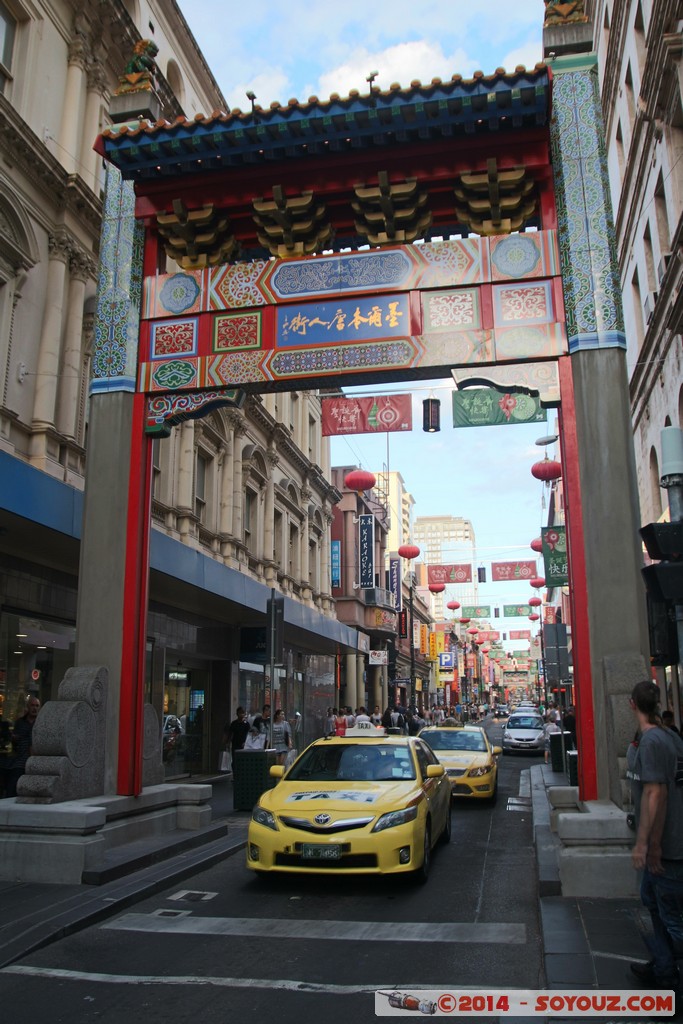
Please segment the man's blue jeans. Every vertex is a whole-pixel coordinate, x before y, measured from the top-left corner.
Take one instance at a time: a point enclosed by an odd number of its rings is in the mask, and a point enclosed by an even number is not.
[[[641,900],[650,913],[654,933],[646,938],[653,960],[653,970],[658,982],[664,987],[676,988],[678,984],[677,958],[683,957],[683,861],[662,860],[664,875],[653,874],[645,868],[641,883]]]

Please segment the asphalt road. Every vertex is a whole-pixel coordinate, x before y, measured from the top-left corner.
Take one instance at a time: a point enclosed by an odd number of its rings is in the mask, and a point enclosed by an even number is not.
[[[399,879],[301,878],[256,879],[246,870],[242,853],[136,905],[120,915],[42,949],[0,974],[0,1005],[7,1024],[113,1022],[154,1024],[172,1021],[205,1024],[263,1020],[287,1024],[309,1021],[344,1024],[375,1020],[375,990],[410,992],[422,988],[540,988],[543,984],[531,811],[519,778],[530,759],[500,757],[499,796],[495,806],[464,801],[454,803],[452,844],[437,846],[431,878],[425,887]],[[500,728],[494,724],[492,739],[497,740]]]

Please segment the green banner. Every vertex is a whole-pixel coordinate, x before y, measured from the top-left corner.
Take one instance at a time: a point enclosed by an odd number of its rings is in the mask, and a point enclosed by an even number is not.
[[[539,398],[520,393],[504,393],[494,388],[475,388],[453,392],[453,426],[456,428],[492,425],[507,425],[543,422],[547,420],[547,411],[541,407]]]
[[[503,605],[503,617],[527,617],[532,611],[532,607],[526,603],[522,605]]]
[[[550,588],[569,584],[566,536],[566,530],[564,526],[554,526],[541,529],[542,553],[544,561],[546,586]]]
[[[491,615],[491,606],[463,606],[460,611],[460,617],[469,618],[478,618],[476,619],[486,618],[490,619]]]

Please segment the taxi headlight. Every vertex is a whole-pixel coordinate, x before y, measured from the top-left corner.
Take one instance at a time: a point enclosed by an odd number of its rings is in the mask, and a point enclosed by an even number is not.
[[[275,817],[273,814],[257,804],[254,808],[252,814],[252,821],[259,824],[276,831],[279,830]]]
[[[386,829],[402,825],[417,818],[417,806],[413,806],[400,810],[388,812],[380,817],[371,832],[377,832]]]
[[[492,767],[491,765],[484,765],[474,768],[470,769],[467,773],[469,777],[479,777],[487,774],[491,771]]]

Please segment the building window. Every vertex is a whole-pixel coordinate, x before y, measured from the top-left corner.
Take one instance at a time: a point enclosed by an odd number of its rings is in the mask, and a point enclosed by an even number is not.
[[[0,92],[5,93],[7,82],[12,80],[12,59],[17,22],[0,0]]]
[[[195,470],[195,514],[199,522],[205,524],[207,497],[207,479],[209,458],[204,454],[198,451],[197,456]]]
[[[253,546],[255,534],[256,500],[256,496],[253,491],[245,490],[244,518],[243,524],[244,540],[244,544],[249,552],[254,553]]]

